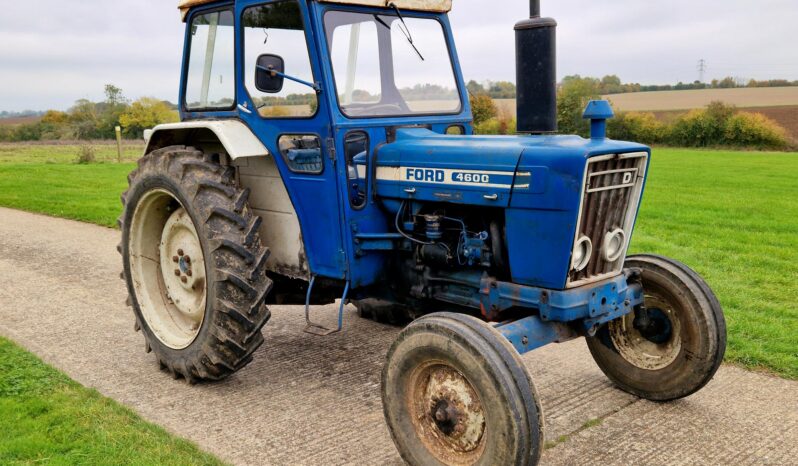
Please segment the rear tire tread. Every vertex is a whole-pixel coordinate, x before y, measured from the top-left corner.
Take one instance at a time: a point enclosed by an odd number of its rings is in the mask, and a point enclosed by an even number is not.
[[[149,330],[144,332],[146,349],[155,351],[160,368],[193,383],[202,380],[220,380],[243,368],[252,360],[252,355],[264,341],[261,331],[271,315],[265,303],[266,296],[272,287],[272,281],[266,276],[264,265],[269,256],[268,248],[262,246],[258,232],[261,221],[247,205],[249,192],[236,184],[233,168],[220,166],[213,157],[191,147],[171,146],[145,155],[128,177],[130,187],[121,197],[125,213],[120,219],[120,228],[125,231],[125,219],[132,219],[132,212],[128,212],[130,195],[135,185],[148,175],[165,175],[181,186],[187,199],[193,200],[191,207],[199,214],[196,220],[206,222],[197,226],[198,233],[207,239],[211,257],[206,257],[206,266],[215,268],[219,280],[207,286],[214,287],[216,299],[210,302],[205,324],[212,327],[208,329],[209,337],[203,342],[194,342],[198,349],[185,357],[176,357],[159,351],[159,346]],[[130,293],[128,300],[136,312],[136,326],[148,330],[146,324],[140,316],[128,273],[123,273]],[[127,249],[121,243],[118,251],[124,255]],[[216,217],[223,221],[215,222]]]

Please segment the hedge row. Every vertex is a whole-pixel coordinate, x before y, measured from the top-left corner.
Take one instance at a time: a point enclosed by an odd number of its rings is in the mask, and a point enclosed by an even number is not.
[[[763,149],[782,150],[791,148],[791,142],[785,129],[772,120],[760,114],[754,113],[740,112],[734,107],[718,102],[714,102],[704,109],[693,110],[669,122],[661,122],[651,113],[621,113],[608,122],[608,134],[612,139],[634,141],[649,144],[654,144],[684,147],[713,147],[722,146]]]

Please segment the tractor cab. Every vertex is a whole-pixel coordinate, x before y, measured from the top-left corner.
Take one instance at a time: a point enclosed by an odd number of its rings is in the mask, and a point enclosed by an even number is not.
[[[233,3],[192,0],[181,3],[186,32],[180,109],[183,122],[228,119],[243,122],[272,158],[264,163],[285,181],[285,197],[255,200],[264,215],[289,221],[292,230],[265,234],[277,238],[293,236],[292,243],[276,249],[286,252],[270,261],[274,268],[298,278],[309,279],[311,274],[338,279],[349,278],[354,285],[367,285],[383,278],[384,260],[379,257],[357,257],[353,225],[362,232],[386,230],[388,221],[368,193],[374,186],[374,154],[377,147],[396,140],[398,129],[417,126],[439,134],[471,134],[470,108],[446,12],[451,9],[451,1],[405,1],[389,2],[373,1],[239,0]],[[157,135],[149,144],[154,148],[159,144]]]

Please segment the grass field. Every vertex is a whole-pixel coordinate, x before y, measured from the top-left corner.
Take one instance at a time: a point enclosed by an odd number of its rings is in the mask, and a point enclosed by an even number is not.
[[[127,187],[126,175],[135,167],[133,163],[78,165],[79,164],[0,163],[0,205],[8,207],[89,222],[110,227],[114,227],[121,208],[119,196]]]
[[[157,464],[180,465],[216,465],[222,463],[210,455],[204,453],[191,443],[174,437],[162,429],[144,421],[128,409],[77,384],[64,375],[5,339],[0,338],[0,433],[0,464],[11,465],[51,464],[58,465],[142,465]]]
[[[727,360],[751,367],[765,368],[798,380],[798,276],[798,154],[680,150],[655,150],[647,189],[633,245],[634,252],[653,252],[677,258],[694,268],[706,278],[720,299],[727,317],[729,340]]]
[[[729,326],[729,347],[726,360],[754,368],[761,368],[798,380],[798,258],[798,154],[657,149],[654,154],[648,186],[633,246],[634,251],[659,253],[679,259],[698,270],[711,284],[724,306]],[[133,164],[107,164],[85,165],[40,163],[43,148],[37,147],[29,158],[24,150],[0,163],[0,205],[87,221],[108,226],[114,225],[120,209],[119,194],[126,187],[126,176]]]
[[[92,141],[83,143],[76,142],[46,143],[31,142],[27,143],[0,143],[0,164],[17,163],[39,163],[58,164],[75,162],[79,155],[80,149],[84,146],[92,147],[95,152],[96,161],[100,163],[107,162],[116,162],[118,158],[117,144],[106,141]],[[144,148],[143,142],[134,142],[124,141],[123,146],[122,162],[134,162],[141,156]]]

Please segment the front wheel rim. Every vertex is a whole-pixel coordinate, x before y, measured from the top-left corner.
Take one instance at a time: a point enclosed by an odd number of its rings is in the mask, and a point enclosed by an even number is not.
[[[146,324],[158,340],[167,347],[177,350],[185,349],[193,343],[199,334],[204,318],[207,295],[207,287],[204,255],[195,226],[188,213],[174,195],[162,189],[146,192],[137,204],[131,223],[129,249],[131,276],[137,302]]]
[[[644,301],[646,308],[655,309],[667,318],[670,324],[669,332],[670,334],[666,341],[660,342],[653,341],[645,336],[634,325],[635,313],[633,312],[613,321],[608,324],[609,335],[616,350],[625,360],[636,367],[646,370],[659,370],[670,366],[680,356],[682,349],[682,341],[680,317],[682,310],[668,299],[656,293],[646,293]]]
[[[447,363],[440,361],[429,361],[414,370],[408,382],[406,403],[413,426],[420,440],[431,454],[444,464],[461,465],[472,465],[483,455],[486,442],[486,414],[478,394],[471,384],[462,373]]]

